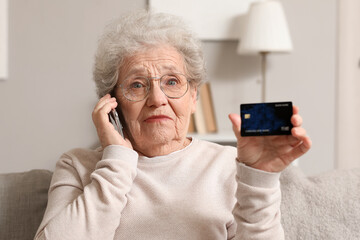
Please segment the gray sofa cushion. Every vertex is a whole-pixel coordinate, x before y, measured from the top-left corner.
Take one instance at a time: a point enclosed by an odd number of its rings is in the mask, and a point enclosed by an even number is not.
[[[46,207],[48,190],[52,175],[51,171],[45,170],[33,170],[28,172],[16,173],[0,174],[0,239],[13,240],[22,240],[33,239],[39,225],[41,221]]]
[[[308,177],[298,168],[294,167],[289,167],[281,175],[282,202],[281,206],[282,222],[285,232],[286,239],[291,240],[320,240],[324,239],[329,240],[356,240],[360,239],[360,169],[342,170],[335,170],[314,176]]]

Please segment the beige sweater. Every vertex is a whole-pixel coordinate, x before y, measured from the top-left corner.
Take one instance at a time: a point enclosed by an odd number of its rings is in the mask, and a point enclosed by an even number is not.
[[[280,218],[280,205],[281,197],[279,183],[279,174],[264,172],[250,168],[236,162],[236,148],[193,139],[191,144],[183,149],[165,156],[150,158],[140,156],[134,151],[125,147],[112,145],[102,150],[75,149],[63,155],[57,163],[49,191],[48,205],[42,222],[34,239],[66,240],[70,239],[121,240],[144,239],[148,240],[177,239],[202,239],[206,240],[217,239],[274,239],[279,240],[284,238]]]

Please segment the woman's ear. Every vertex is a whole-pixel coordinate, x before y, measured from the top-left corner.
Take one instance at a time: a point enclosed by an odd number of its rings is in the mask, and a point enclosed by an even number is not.
[[[193,87],[195,88],[191,88],[191,113],[194,113],[196,109],[197,99],[197,87]]]

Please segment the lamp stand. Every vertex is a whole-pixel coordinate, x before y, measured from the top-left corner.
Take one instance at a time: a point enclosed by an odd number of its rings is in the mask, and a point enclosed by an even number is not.
[[[260,52],[261,58],[261,67],[262,83],[262,102],[265,102],[266,100],[266,62],[267,54],[270,52]]]

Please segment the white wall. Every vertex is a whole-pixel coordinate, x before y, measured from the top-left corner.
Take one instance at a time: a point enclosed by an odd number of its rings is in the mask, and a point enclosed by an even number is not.
[[[313,141],[313,149],[299,161],[299,165],[305,172],[309,174],[326,171],[335,167],[335,140],[336,136],[335,132],[336,100],[337,47],[337,0],[320,0],[316,1],[306,0],[301,1],[295,0],[288,0],[283,2],[288,16],[294,43],[295,50],[288,58],[280,56],[276,57],[269,73],[269,77],[277,84],[268,90],[275,97],[292,98],[297,105],[301,108],[301,112],[304,118],[304,125]],[[276,66],[281,66],[281,71],[275,70]]]
[[[75,147],[92,147],[96,145],[97,141],[96,133],[91,120],[91,112],[97,100],[92,79],[92,71],[93,57],[96,47],[97,39],[106,23],[111,19],[130,10],[145,7],[145,0],[109,0],[105,1],[93,0],[30,0],[10,0],[9,5],[9,81],[0,81],[0,172],[22,171],[37,168],[54,169],[56,161],[63,152]]]
[[[337,21],[336,8],[337,4],[336,0],[282,0],[283,6],[288,22],[295,50],[290,54],[270,54],[268,58],[267,81],[267,101],[284,101],[291,100],[296,105],[300,107],[300,112],[304,120],[304,126],[314,142],[312,149],[298,161],[299,166],[309,175],[333,169],[335,160],[335,132],[336,96],[335,92],[336,78],[336,26]],[[205,42],[205,49],[208,61],[209,77],[211,82],[215,100],[215,105],[218,121],[221,125],[220,129],[224,131],[231,131],[231,126],[227,118],[229,112],[239,112],[239,104],[249,102],[261,102],[260,57],[236,55],[237,42],[231,41],[228,42]]]
[[[342,169],[360,168],[360,163],[359,159],[360,153],[360,141],[359,137],[360,129],[359,121],[360,113],[359,111],[360,107],[360,48],[360,1],[356,0],[342,0],[339,4],[339,12],[340,16],[339,27],[339,46],[338,50],[339,60],[339,69],[338,73],[339,79],[337,87],[338,93],[337,142],[338,147],[336,167]]]
[[[9,80],[0,82],[0,172],[23,171],[36,168],[53,169],[60,154],[74,147],[93,147],[97,145],[96,133],[91,120],[91,113],[96,100],[91,71],[97,38],[106,22],[113,17],[132,9],[145,7],[147,1],[141,0],[123,1],[111,0],[106,1],[86,0],[79,1],[63,0],[52,1],[40,0],[35,1],[11,0],[9,15],[10,19]],[[334,168],[335,109],[336,41],[336,0],[287,0],[283,2],[294,44],[294,52],[287,55],[270,55],[268,61],[268,85],[267,92],[268,100],[291,100],[300,107],[305,121],[305,125],[314,143],[313,149],[300,161],[300,165],[309,175]],[[205,42],[204,47],[209,73],[209,79],[212,84],[218,123],[220,131],[231,131],[231,126],[226,114],[239,111],[239,104],[243,102],[255,102],[260,100],[261,86],[257,80],[260,76],[260,58],[236,55],[237,41],[224,41],[222,42]]]

